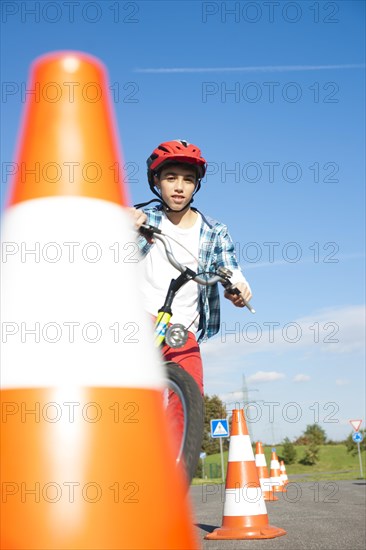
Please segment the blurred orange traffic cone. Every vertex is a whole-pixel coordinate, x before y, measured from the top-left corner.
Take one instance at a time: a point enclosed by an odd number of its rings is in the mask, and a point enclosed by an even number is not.
[[[62,52],[43,57],[35,63],[30,87],[36,92],[29,96],[9,206],[4,214],[2,288],[3,320],[1,474],[3,491],[1,507],[2,529],[1,548],[49,550],[192,549],[198,546],[185,493],[184,472],[178,471],[168,437],[162,394],[163,372],[138,290],[139,275],[133,226],[125,209],[126,199],[104,69],[95,58],[79,53]]]
[[[280,478],[284,486],[285,486],[289,483],[287,474],[284,461],[282,459],[280,462]]]
[[[280,467],[277,455],[274,449],[272,449],[271,461],[270,468],[270,480],[273,487],[273,492],[285,492],[286,490],[284,486],[280,476],[281,474]]]
[[[108,85],[102,64],[97,59],[85,54],[70,52],[60,52],[39,58],[33,65],[29,87],[32,92],[28,96],[23,120],[23,124],[10,196],[10,203],[15,204],[21,201],[43,197],[75,196],[97,198],[117,203],[119,206],[127,202],[121,164],[119,160],[118,142],[114,119],[108,93]]]
[[[271,484],[269,476],[267,467],[266,460],[263,450],[263,446],[261,442],[256,442],[256,452],[255,459],[258,475],[263,496],[265,501],[277,501],[278,499],[273,492],[273,488]]]
[[[275,527],[269,525],[267,512],[261,489],[251,444],[244,415],[244,410],[233,410],[227,473],[225,493],[224,513],[222,526],[205,536],[205,539],[213,540],[220,539],[262,539],[273,538],[287,534],[283,529]]]

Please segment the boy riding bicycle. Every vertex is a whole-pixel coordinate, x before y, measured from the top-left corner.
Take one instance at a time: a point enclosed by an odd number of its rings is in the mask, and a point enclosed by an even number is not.
[[[147,173],[149,185],[152,192],[159,197],[158,206],[140,209],[131,209],[137,229],[144,223],[158,227],[167,235],[176,240],[171,242],[173,252],[182,264],[197,272],[203,269],[208,272],[224,266],[233,272],[231,279],[234,287],[240,289],[241,295],[235,295],[225,292],[224,296],[237,307],[245,307],[245,301],[249,301],[252,295],[250,288],[242,273],[236,258],[233,243],[225,225],[205,215],[191,206],[194,196],[200,188],[207,166],[199,148],[183,140],[174,140],[160,144],[147,159]],[[203,396],[203,372],[199,344],[219,332],[220,310],[218,284],[208,287],[189,282],[179,292],[174,302],[174,310],[172,322],[182,324],[190,330],[188,340],[183,348],[173,349],[165,345],[162,351],[166,360],[176,362],[193,377]],[[142,261],[145,272],[145,283],[142,290],[147,311],[155,317],[165,297],[166,291],[172,279],[177,277],[177,272],[170,264],[160,242],[150,242],[140,235],[138,243],[143,257]],[[176,241],[184,246],[188,251],[178,246]],[[137,207],[145,207],[148,202]]]

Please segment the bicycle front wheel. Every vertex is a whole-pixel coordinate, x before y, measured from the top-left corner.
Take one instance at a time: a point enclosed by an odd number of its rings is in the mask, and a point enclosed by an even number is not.
[[[165,363],[167,377],[166,382],[168,393],[167,413],[172,437],[176,443],[176,457],[177,463],[183,462],[189,484],[190,483],[196,471],[202,444],[204,423],[203,406],[203,400],[198,387],[193,377],[184,370],[179,364],[172,362]]]

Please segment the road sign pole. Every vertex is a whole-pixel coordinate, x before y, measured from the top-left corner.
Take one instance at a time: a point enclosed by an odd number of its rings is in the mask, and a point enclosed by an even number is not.
[[[357,442],[358,452],[359,457],[360,469],[361,478],[363,478],[363,473],[362,462],[360,446],[360,442]]]
[[[224,465],[223,452],[222,439],[220,436],[219,440],[220,444],[221,464],[222,476],[222,481],[225,482],[224,471]]]

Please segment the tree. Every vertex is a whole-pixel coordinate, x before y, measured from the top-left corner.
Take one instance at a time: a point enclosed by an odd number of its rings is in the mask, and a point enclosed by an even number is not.
[[[345,441],[345,445],[348,453],[349,453],[353,456],[357,455],[358,451],[358,444],[353,441],[352,436],[352,432]],[[366,430],[364,429],[359,431],[363,434],[363,440],[360,444],[360,449],[363,453],[366,449]]]
[[[317,463],[319,459],[319,453],[320,449],[318,445],[313,441],[306,450],[304,457],[299,461],[301,464],[306,465],[313,465]]]
[[[202,478],[202,473],[203,475],[202,468],[202,462],[201,458],[198,462],[196,471],[194,475],[195,478]]]
[[[282,454],[285,464],[291,464],[295,463],[296,459],[297,452],[294,445],[287,436],[283,443]]]
[[[327,439],[325,430],[317,424],[313,424],[311,425],[307,425],[306,429],[303,434],[303,435],[298,438],[295,443],[301,445],[308,445],[314,443],[318,445],[322,445],[326,443],[326,439]]]
[[[214,454],[220,452],[220,446],[218,438],[213,439],[210,434],[211,434],[210,420],[212,419],[227,418],[226,410],[224,404],[217,395],[210,396],[204,395],[205,416],[204,419],[204,434],[202,446],[202,450],[208,454],[206,455]],[[227,439],[223,439],[223,447],[225,450],[228,449],[228,443]]]

